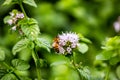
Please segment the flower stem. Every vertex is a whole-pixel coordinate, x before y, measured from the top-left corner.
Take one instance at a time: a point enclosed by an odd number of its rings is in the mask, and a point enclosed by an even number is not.
[[[19,4],[22,11],[26,19],[27,16],[22,4],[22,2],[23,1],[19,0]]]
[[[73,65],[75,69],[78,73],[80,80],[81,78],[80,73],[77,66],[76,65],[76,59],[75,61],[76,54],[77,53],[73,52],[73,57],[72,55],[73,59]]]
[[[32,52],[32,56],[34,60],[36,67],[37,74],[38,80],[41,80],[41,73],[40,70],[41,72],[40,68],[40,64],[38,55],[35,51],[35,48]]]
[[[76,63],[75,59],[76,55],[74,51],[73,54],[73,62],[74,66]]]
[[[107,68],[107,73],[105,77],[105,80],[108,80],[109,78],[110,67]]]

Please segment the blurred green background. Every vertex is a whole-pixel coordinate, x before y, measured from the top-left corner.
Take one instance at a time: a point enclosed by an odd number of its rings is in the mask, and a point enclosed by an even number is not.
[[[120,14],[120,1],[118,0],[35,0],[35,1],[37,4],[37,8],[32,7],[28,5],[24,4],[24,7],[26,12],[29,17],[33,17],[34,18],[38,21],[41,33],[42,33],[41,36],[44,37],[50,41],[52,45],[53,38],[57,36],[56,35],[60,34],[63,32],[70,31],[83,34],[86,37],[92,41],[92,44],[89,44],[89,51],[85,54],[78,54],[78,59],[77,57],[78,62],[80,61],[84,64],[82,65],[88,66],[92,68],[94,67],[95,56],[101,52],[101,46],[103,41],[108,37],[114,36],[118,34],[114,31],[113,23],[118,20],[117,19]],[[17,33],[14,32],[14,33],[10,31],[10,26],[7,25],[3,23],[3,18],[7,15],[9,15],[9,12],[13,10],[11,9],[17,9],[21,11],[19,5],[16,5],[2,6],[2,4],[4,1],[5,0],[0,0],[0,47],[4,48],[5,49],[9,59],[11,59],[13,58],[11,51],[12,48],[17,41],[19,41],[20,38],[19,38]],[[15,57],[18,57],[22,59],[27,61],[31,61],[31,58],[29,54],[29,50],[24,50],[23,52],[21,51],[19,55]],[[63,71],[67,70],[66,71],[67,73],[71,73],[72,72],[75,74],[76,74],[73,70],[69,71],[68,67],[62,64],[62,65],[56,68],[60,69],[64,69]],[[51,56],[48,54],[42,55],[44,54],[40,54],[40,56],[42,59],[44,55],[45,56],[49,57],[48,60],[51,60]],[[50,72],[55,71],[57,71],[57,69],[52,68]],[[75,75],[69,74],[71,75],[77,79],[78,75]],[[66,75],[66,79],[64,78],[64,80],[73,80],[75,78],[71,79],[68,79]],[[53,58],[56,58],[56,55],[52,57],[53,61],[57,61]],[[43,49],[38,53],[45,53]],[[54,79],[57,80],[63,80],[63,79],[58,77],[58,79]],[[54,74],[50,76],[58,75],[57,74],[53,73]],[[43,69],[43,70],[47,72],[47,69]],[[100,72],[95,75],[98,75],[98,77]],[[51,80],[54,80],[53,78],[52,76]],[[62,72],[58,74],[63,74]],[[98,79],[101,80],[103,79]],[[25,56],[26,54],[26,58]]]

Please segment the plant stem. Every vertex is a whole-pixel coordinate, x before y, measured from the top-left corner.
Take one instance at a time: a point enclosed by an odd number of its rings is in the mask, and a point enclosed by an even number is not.
[[[73,54],[73,61],[74,67],[76,63],[75,58],[76,56],[74,51]]]
[[[41,73],[40,70],[41,72],[40,68],[40,64],[38,55],[35,50],[35,48],[32,52],[32,56],[34,60],[36,67],[37,74],[38,80],[41,80]]]
[[[110,67],[107,68],[107,73],[105,77],[105,80],[108,80],[109,78]]]
[[[22,4],[22,2],[23,1],[19,0],[19,4],[22,11],[26,19],[27,16]]]
[[[72,55],[73,61],[73,65],[75,69],[78,73],[80,80],[81,78],[77,65],[76,67],[76,59],[75,61],[76,54],[77,53],[73,52],[73,57]]]

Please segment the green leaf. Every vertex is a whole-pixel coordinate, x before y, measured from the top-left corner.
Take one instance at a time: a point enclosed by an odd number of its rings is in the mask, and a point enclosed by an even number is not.
[[[0,69],[0,79],[7,73],[6,69]]]
[[[39,28],[38,25],[33,25],[29,26],[25,25],[27,26],[24,25],[20,27],[22,28],[22,30],[29,39],[33,41],[34,40],[38,37],[39,32]]]
[[[38,7],[37,6],[34,0],[23,0],[23,3],[27,4],[34,7]]]
[[[20,41],[15,44],[12,50],[13,54],[16,55],[16,53],[26,48],[29,43],[29,40],[27,39],[21,39]]]
[[[5,59],[5,54],[4,50],[0,49],[0,61],[4,61]]]
[[[3,5],[7,5],[11,4],[12,0],[5,0],[3,4]]]
[[[80,39],[80,41],[88,43],[92,43],[89,39],[85,38],[82,34],[79,33],[78,35]]]
[[[90,80],[90,72],[87,67],[82,67],[84,68],[78,69],[78,70],[81,76],[81,79],[84,80]]]
[[[10,16],[6,16],[4,19],[4,21],[5,25],[8,21],[9,20],[12,18]]]
[[[4,75],[0,80],[18,80],[15,75],[9,73],[9,74]]]
[[[36,20],[32,18],[26,18],[28,19],[21,20],[18,24],[20,25],[23,32],[29,39],[33,41],[34,40],[37,38],[40,33],[39,27]]]
[[[18,70],[22,71],[26,70],[30,68],[30,66],[26,61],[18,59],[14,59],[13,61],[12,59],[12,65]]]
[[[79,43],[77,47],[78,47],[78,51],[82,53],[83,54],[87,52],[88,50],[88,46],[84,43]]]
[[[38,46],[42,48],[45,48],[49,53],[50,51],[51,46],[49,42],[43,38],[37,38],[37,40],[35,42],[37,45]]]
[[[89,44],[93,43],[88,39],[83,37],[79,39],[81,40],[80,41],[86,42],[87,43],[91,43]]]

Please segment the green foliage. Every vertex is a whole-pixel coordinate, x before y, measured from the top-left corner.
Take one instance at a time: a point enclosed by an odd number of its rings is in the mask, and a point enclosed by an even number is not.
[[[0,79],[7,73],[6,69],[0,69]]]
[[[12,50],[13,54],[16,55],[16,53],[26,48],[27,48],[29,41],[29,40],[25,38],[26,39],[22,39],[15,44]]]
[[[5,59],[5,54],[4,50],[0,48],[0,61],[4,61]]]
[[[103,52],[100,54],[99,54],[96,56],[97,60],[109,60],[109,63],[112,65],[114,65],[118,63],[119,61],[120,63],[120,58],[119,60],[120,56],[119,57],[120,53],[120,36],[116,36],[112,38],[110,38],[107,40],[102,48],[103,48]]]
[[[18,22],[18,25],[22,27],[21,28],[23,32],[26,36],[27,38],[28,36],[28,39],[32,40],[32,41],[36,39],[40,33],[39,27],[36,20],[32,18],[26,18]]]
[[[14,75],[10,73],[9,73],[5,75],[0,79],[3,80],[18,80],[15,75]]]
[[[22,71],[26,70],[30,68],[30,65],[26,62],[22,60],[18,59],[14,59],[13,61],[12,59],[12,65],[18,70]]]
[[[106,42],[105,44],[102,48],[106,50],[112,50],[119,49],[120,43],[120,36],[114,36],[116,37],[109,38]]]
[[[23,3],[27,4],[34,7],[38,7],[37,6],[34,0],[23,0]]]
[[[52,73],[50,77],[50,80],[58,79],[59,80],[64,80],[62,79],[67,80],[79,80],[79,75],[78,77],[77,72],[75,72],[72,66],[69,61],[65,60],[63,59],[65,58],[61,59],[58,57],[57,57],[56,61],[52,62],[50,65],[51,69],[51,73]]]
[[[41,68],[41,72],[43,73],[37,76],[42,76],[42,80],[96,80],[105,80],[104,78],[106,78],[106,80],[118,80],[120,79],[120,65],[119,67],[120,59],[120,37],[118,36],[113,37],[108,39],[103,46],[103,50],[100,49],[101,43],[106,37],[107,36],[111,36],[116,35],[116,33],[113,28],[113,24],[115,20],[120,13],[120,8],[119,10],[120,5],[119,0],[78,0],[36,0],[0,0],[0,36],[0,47],[3,47],[7,50],[4,50],[0,48],[0,80],[19,80],[18,77],[22,80],[35,80],[38,73],[35,69],[35,65],[30,65],[22,60],[28,61],[29,63],[33,63],[31,57],[31,52],[32,50],[35,54],[35,59],[36,69]],[[53,49],[51,49],[51,45],[49,42],[54,40],[52,38],[56,36],[56,34],[63,32],[68,31],[72,31],[78,33],[78,34],[80,38],[79,42],[81,43],[78,45],[76,53],[79,51],[79,52],[83,54],[76,54],[76,55],[75,59],[72,59],[73,56],[70,54],[63,56],[65,55],[56,55]],[[24,19],[19,19],[15,24],[16,27],[17,25],[17,30],[13,32],[14,31],[9,31],[13,34],[8,33],[9,27],[13,27],[15,25],[13,24],[9,26],[3,24],[2,18],[5,17],[4,19],[4,23],[7,23],[11,18],[10,16],[6,16],[7,12],[14,8],[19,9],[23,13],[24,13]],[[81,68],[81,64],[78,68],[78,63],[81,63],[86,66],[90,66],[90,73],[89,70],[85,67]],[[97,61],[102,61],[97,63],[97,65],[94,64],[96,54],[98,54],[96,57]],[[47,40],[45,37],[46,34],[46,37],[50,37],[50,40]],[[28,18],[28,16],[36,18],[36,20],[32,18]],[[14,33],[17,31],[22,33],[20,34]],[[79,71],[81,79],[79,79],[78,71]],[[40,30],[43,34],[43,38],[41,34],[40,36]],[[11,12],[16,13],[16,9]],[[73,66],[73,60],[75,60],[75,64]],[[10,63],[13,59],[12,63],[12,67]],[[85,38],[84,36],[88,37],[89,39]],[[45,48],[48,52],[44,51],[44,50]],[[18,56],[15,54],[19,52]],[[108,68],[111,70],[107,72]],[[106,72],[110,74],[107,76]],[[36,2],[38,4],[38,8],[36,4]],[[117,35],[120,35],[119,31]],[[13,50],[11,52],[11,50],[13,46]],[[41,65],[39,67],[39,61]],[[28,64],[30,68],[31,67],[29,71]],[[9,35],[7,34],[11,35],[13,36],[7,36]],[[22,38],[17,38],[20,36]],[[37,8],[32,8],[32,7],[36,7]],[[25,14],[28,14],[27,17]],[[21,71],[21,70],[25,70],[26,71]],[[44,49],[40,49],[40,48],[44,48]],[[30,78],[27,77],[30,76]],[[39,78],[36,79],[39,80]],[[89,52],[88,50],[89,47]],[[13,53],[14,55],[11,54]],[[16,59],[13,58],[18,58]],[[5,64],[2,63],[7,63]],[[93,76],[90,75],[92,74]]]

